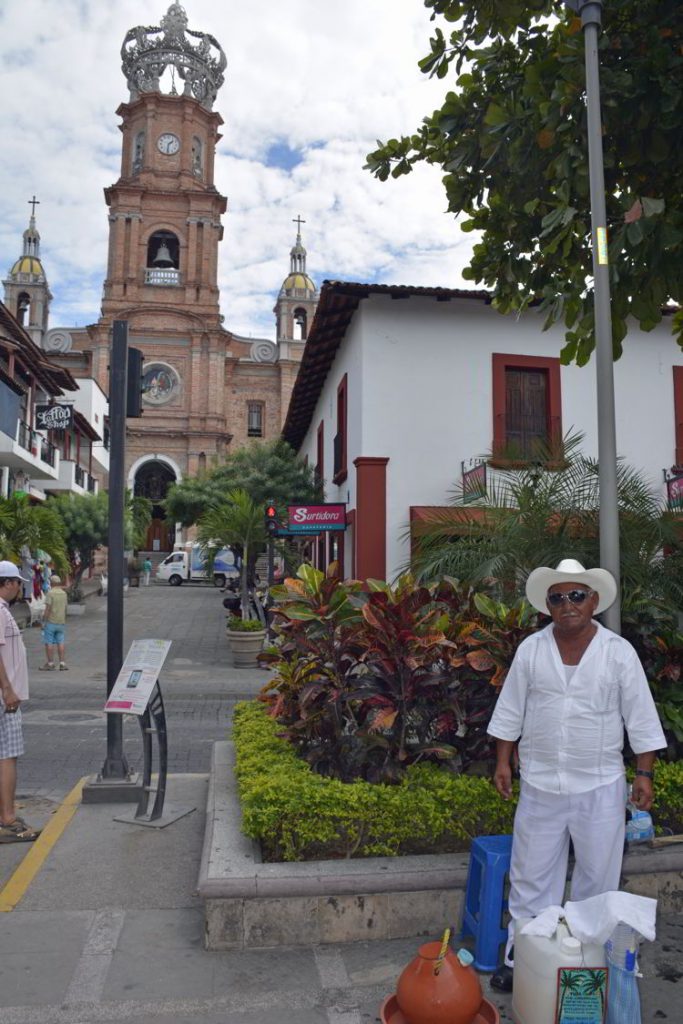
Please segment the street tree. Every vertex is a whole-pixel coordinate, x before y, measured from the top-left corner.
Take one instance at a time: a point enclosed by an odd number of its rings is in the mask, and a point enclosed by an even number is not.
[[[71,601],[78,601],[82,599],[82,578],[84,573],[90,566],[95,551],[107,543],[108,521],[108,495],[103,490],[95,494],[84,494],[66,493],[50,498],[46,506],[57,515],[61,521],[64,540],[69,560],[71,580],[67,591]]]
[[[409,173],[418,162],[441,168],[450,212],[461,216],[460,230],[480,233],[464,276],[491,289],[494,304],[501,313],[521,311],[531,303],[539,303],[546,325],[565,324],[564,362],[586,364],[594,347],[592,255],[585,90],[584,45],[580,21],[563,0],[423,0],[436,24],[428,55],[419,64],[423,73],[453,82],[441,107],[425,118],[414,134],[382,143],[367,158],[367,168],[381,180]],[[660,323],[666,303],[683,303],[683,31],[683,5],[677,0],[610,0],[604,4],[600,64],[614,355],[619,358],[630,316],[647,332]],[[683,347],[683,317],[680,312],[671,318],[676,339]]]
[[[53,514],[58,516],[69,563],[71,580],[68,591],[71,600],[76,601],[82,599],[82,579],[85,572],[90,567],[95,551],[107,545],[108,538],[109,501],[107,492],[101,491],[96,494],[62,494],[49,499],[45,507]],[[126,547],[139,547],[145,536],[151,517],[151,503],[146,498],[133,496],[127,491],[124,513],[124,532]]]
[[[53,508],[46,504],[32,505],[27,496],[12,496],[0,499],[0,559],[7,559],[18,565],[27,549],[33,556],[39,550],[46,552],[51,558],[57,571],[63,572],[67,571],[68,563],[62,521]]]
[[[302,462],[288,443],[280,439],[264,444],[253,443],[230,454],[224,462],[206,473],[186,479],[170,488],[165,503],[168,518],[185,526],[196,524],[209,505],[224,502],[228,492],[238,489],[245,491],[253,502],[260,507],[262,515],[265,504],[272,501],[279,506],[292,502],[321,500],[322,495],[320,485],[316,483],[313,469]]]
[[[266,536],[262,503],[254,501],[246,490],[238,488],[223,494],[220,499],[211,502],[198,520],[198,539],[206,555],[210,572],[213,564],[213,557],[221,547],[230,547],[236,550],[241,557],[240,583],[242,615],[245,619],[249,617],[249,577],[257,556],[265,545]]]

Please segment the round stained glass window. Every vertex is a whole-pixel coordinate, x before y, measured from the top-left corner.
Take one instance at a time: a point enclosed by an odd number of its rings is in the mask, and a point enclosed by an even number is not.
[[[161,405],[166,403],[177,393],[179,386],[179,380],[178,375],[174,369],[168,365],[157,363],[152,363],[145,367],[143,375],[143,400],[147,403],[154,405]]]

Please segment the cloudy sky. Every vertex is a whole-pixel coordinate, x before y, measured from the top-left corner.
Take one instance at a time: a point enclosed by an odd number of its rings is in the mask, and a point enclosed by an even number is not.
[[[361,168],[375,141],[409,132],[437,106],[446,86],[426,79],[415,64],[427,51],[432,24],[420,0],[267,0],[251,5],[235,0],[185,0],[190,28],[209,32],[219,40],[228,58],[227,76],[215,106],[225,121],[216,164],[216,187],[230,199],[218,269],[225,325],[238,334],[274,337],[272,308],[287,267],[296,229],[291,219],[301,213],[309,270],[318,284],[325,278],[423,285],[462,286],[460,271],[468,262],[472,236],[460,235],[453,217],[445,212],[446,202],[438,170],[422,168],[407,178],[382,184]],[[0,168],[0,271],[3,277],[21,250],[21,237],[30,213],[27,202],[35,193],[43,261],[54,297],[50,327],[88,324],[98,318],[106,255],[108,225],[102,189],[117,180],[120,170],[120,137],[115,109],[129,97],[120,67],[120,47],[127,29],[137,25],[158,25],[169,0],[0,0],[0,136],[3,140]]]

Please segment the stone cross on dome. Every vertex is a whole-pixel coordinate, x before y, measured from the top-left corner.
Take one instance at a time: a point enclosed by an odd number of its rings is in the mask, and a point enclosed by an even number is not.
[[[161,77],[169,66],[184,82],[183,95],[196,99],[204,108],[211,110],[223,81],[227,60],[221,46],[212,35],[189,29],[187,15],[181,4],[172,3],[158,26],[138,26],[129,30],[124,39],[121,51],[122,69],[129,88],[131,103],[142,93],[161,92]],[[174,80],[171,95],[176,88]]]

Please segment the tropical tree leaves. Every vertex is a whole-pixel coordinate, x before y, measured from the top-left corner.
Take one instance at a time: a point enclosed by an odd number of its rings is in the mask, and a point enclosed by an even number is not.
[[[240,489],[246,492],[254,503],[262,507],[273,500],[279,506],[292,502],[319,500],[322,496],[320,484],[315,481],[312,467],[306,466],[287,443],[279,439],[267,444],[255,443],[231,453],[223,464],[215,466],[207,473],[185,480],[170,487],[165,503],[166,510],[170,519],[189,526],[197,522],[210,504],[222,503],[230,490]]]
[[[433,510],[414,538],[413,572],[425,583],[448,575],[478,588],[487,587],[509,599],[521,591],[528,573],[539,565],[556,565],[562,558],[574,557],[587,566],[599,564],[599,482],[597,462],[581,453],[582,434],[572,434],[564,439],[561,453],[554,449],[539,453],[539,462],[517,469],[499,469],[490,475],[487,498],[475,506],[464,503],[461,490],[454,491],[451,507]],[[617,472],[621,557],[622,604],[625,614],[634,614],[659,602],[664,609],[683,608],[683,550],[678,519],[663,504],[641,473],[619,460]]]
[[[535,300],[546,315],[545,327],[562,322],[566,331],[563,361],[586,363],[593,349],[592,255],[586,121],[584,43],[580,23],[562,0],[424,0],[433,20],[440,23],[430,41],[430,53],[419,63],[423,73],[455,82],[440,108],[427,117],[414,134],[380,144],[367,158],[367,168],[381,180],[409,173],[418,161],[441,167],[450,212],[462,215],[461,229],[480,233],[464,276],[491,289],[500,312],[520,311]],[[620,355],[630,316],[647,332],[660,323],[665,303],[683,301],[683,150],[679,144],[683,123],[683,6],[673,0],[613,0],[604,7],[604,30],[600,44],[602,114],[615,358]],[[671,320],[677,341],[683,345],[683,316]]]

